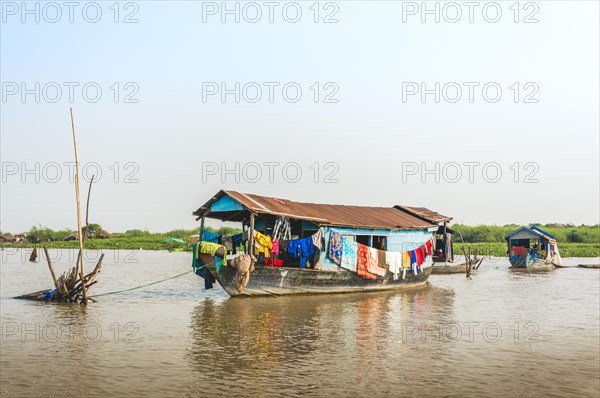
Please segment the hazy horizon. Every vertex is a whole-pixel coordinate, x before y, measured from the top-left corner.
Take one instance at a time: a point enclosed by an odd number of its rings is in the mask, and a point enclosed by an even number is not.
[[[200,226],[191,213],[222,188],[305,202],[392,207],[397,204],[427,207],[468,225],[546,223],[600,224],[599,3],[586,1],[478,2],[473,10],[459,2],[427,3],[428,9],[421,9],[423,2],[276,2],[275,9],[253,2],[154,2],[80,3],[72,10],[60,3],[38,3],[2,2],[0,75],[2,82],[0,133],[2,172],[0,230],[20,233],[38,224],[55,229],[76,226],[75,193],[71,182],[73,155],[69,107],[73,108],[82,173],[81,194],[84,202],[90,176],[95,175],[89,218],[109,231],[140,229],[165,232],[177,225],[188,230]]]

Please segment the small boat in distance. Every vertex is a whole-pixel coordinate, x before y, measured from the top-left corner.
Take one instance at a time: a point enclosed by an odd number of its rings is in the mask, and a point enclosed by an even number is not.
[[[512,232],[505,237],[508,247],[508,252],[509,260],[511,265],[510,269],[522,271],[549,271],[561,266],[562,263],[555,237],[547,232],[536,226],[522,227]]]

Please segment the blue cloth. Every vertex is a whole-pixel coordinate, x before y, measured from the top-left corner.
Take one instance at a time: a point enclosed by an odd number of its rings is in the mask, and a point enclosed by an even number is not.
[[[195,274],[203,278],[205,282],[205,289],[209,289],[213,288],[213,284],[215,281],[215,279],[211,272],[209,271],[207,267],[203,266],[204,267],[196,268],[195,270]]]
[[[43,292],[44,295],[46,300],[50,300],[54,294],[57,290],[58,289],[54,289],[54,290],[47,292]]]
[[[234,247],[238,247],[242,246],[242,243],[243,237],[242,233],[238,233],[240,234],[234,235],[233,234],[232,239],[234,246]]]
[[[292,240],[288,241],[287,251],[291,258],[300,258],[300,268],[306,268],[306,262],[313,256],[314,250],[312,236],[297,240]]]
[[[220,235],[211,232],[207,230],[204,230],[202,234],[202,236],[201,240],[203,241],[215,243],[218,243],[218,239]]]
[[[342,235],[334,231],[330,231],[329,245],[328,256],[332,261],[339,266],[341,264],[342,254]]]
[[[358,254],[358,243],[354,241],[342,236],[342,257],[340,266],[353,272],[357,272]]]
[[[417,267],[417,259],[416,254],[414,250],[410,250],[412,251],[409,251],[410,257],[410,271],[414,274]]]

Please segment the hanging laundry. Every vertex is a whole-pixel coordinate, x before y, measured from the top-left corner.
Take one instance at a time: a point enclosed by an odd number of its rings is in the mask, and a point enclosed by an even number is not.
[[[232,237],[233,242],[235,246],[241,246],[243,239],[242,240],[243,234],[241,233],[234,235]]]
[[[227,252],[224,246],[215,243],[209,242],[196,242],[193,246],[193,256],[195,259],[199,259],[199,253],[207,254],[216,258],[214,266],[217,271],[223,263],[224,264],[227,265]],[[223,249],[223,258],[215,257],[217,252],[219,249]]]
[[[388,270],[393,273],[394,277],[394,281],[398,279],[398,274],[401,269],[402,265],[402,257],[400,252],[390,252],[386,251],[386,261],[388,265]]]
[[[417,258],[414,250],[410,250],[412,251],[409,251],[411,267],[412,269],[413,264],[416,264],[417,262]]]
[[[328,256],[331,260],[333,262],[338,265],[341,265],[342,255],[342,238],[341,234],[331,230],[330,233]]]
[[[235,235],[233,235],[232,238],[234,248],[233,249],[233,253],[236,254],[236,251],[238,247],[242,246],[243,238],[242,240],[243,234],[241,233]]]
[[[375,249],[377,250],[377,254],[378,264],[377,262],[378,267],[383,268],[387,273],[388,267],[388,266],[386,262],[386,255],[384,250]]]
[[[411,260],[409,252],[402,252],[402,267],[405,269],[410,269],[411,267]]]
[[[288,253],[288,240],[284,240],[280,239],[279,242],[279,252],[281,256],[287,255]]]
[[[369,256],[368,257],[367,268],[369,272],[375,275],[381,276],[385,276],[387,272],[386,267],[379,267],[379,258],[380,252],[383,252],[383,263],[385,263],[385,252],[372,247],[368,247]]]
[[[420,246],[419,248],[418,248],[414,250],[416,258],[416,261],[417,265],[421,265],[423,262],[423,254]]]
[[[259,232],[254,229],[253,234],[255,245],[255,254],[264,253],[264,258],[270,258],[270,251],[272,248],[272,242],[270,237]]]
[[[197,258],[198,248],[196,247],[200,244],[197,242],[193,244],[192,251],[193,255],[192,256],[192,268],[195,274],[203,278],[205,282],[205,289],[209,289],[213,288],[213,285],[216,281],[215,277],[208,269],[204,263],[200,258]]]
[[[366,279],[376,279],[376,275],[368,271],[368,264],[370,255],[368,249],[369,249],[366,245],[358,244],[357,249],[357,275],[358,275]]]
[[[320,227],[318,231],[314,234],[312,235],[313,245],[319,249],[320,250],[324,249],[323,248],[324,235],[324,231],[323,227]]]
[[[358,244],[354,241],[342,236],[341,238],[342,242],[342,253],[340,266],[350,271],[355,272],[357,271],[357,258]]]
[[[208,230],[204,230],[202,234],[202,238],[199,240],[207,242],[217,243],[220,235],[209,231]]]
[[[430,256],[432,255],[432,242],[433,241],[429,240],[425,243],[426,250],[426,254]]]
[[[280,240],[273,240],[272,242],[272,246],[271,253],[278,257],[279,254],[279,249],[280,251],[279,244]]]
[[[293,258],[300,258],[300,268],[306,268],[306,263],[312,256],[314,252],[314,245],[313,247],[312,237],[309,237],[297,240],[292,240],[288,241],[287,251],[289,255]]]

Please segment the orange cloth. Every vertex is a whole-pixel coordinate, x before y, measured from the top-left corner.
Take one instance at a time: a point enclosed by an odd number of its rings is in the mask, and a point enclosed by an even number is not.
[[[362,244],[358,244],[357,259],[358,257],[357,268],[357,275],[367,279],[376,279],[376,275],[368,271],[369,254],[368,247]]]

